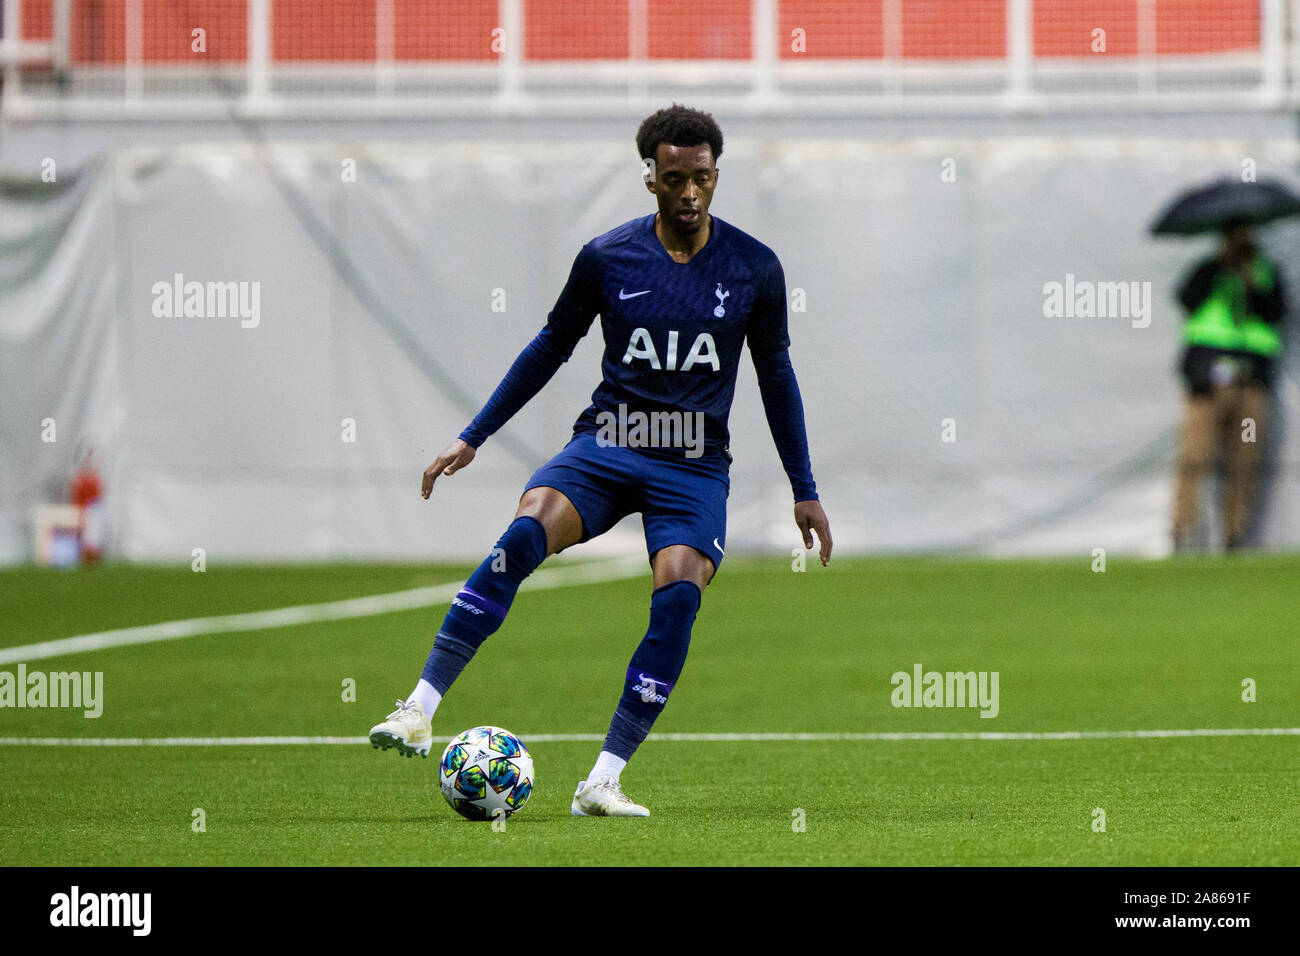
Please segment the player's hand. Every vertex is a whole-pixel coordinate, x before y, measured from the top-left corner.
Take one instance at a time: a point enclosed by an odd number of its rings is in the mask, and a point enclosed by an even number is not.
[[[445,475],[449,476],[472,462],[477,451],[464,441],[458,438],[423,472],[421,491],[423,499],[428,499],[438,476]]]
[[[832,540],[827,517],[819,501],[815,500],[804,500],[796,503],[794,507],[794,517],[803,539],[806,548],[811,549],[814,545],[813,533],[815,532],[820,545],[820,561],[824,567],[828,564],[832,550]]]

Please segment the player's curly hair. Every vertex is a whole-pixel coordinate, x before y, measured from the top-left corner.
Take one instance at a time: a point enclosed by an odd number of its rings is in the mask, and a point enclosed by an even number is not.
[[[661,109],[647,117],[639,127],[636,138],[637,148],[642,159],[656,158],[658,145],[665,144],[676,146],[697,146],[705,142],[710,146],[715,162],[721,156],[723,149],[723,135],[711,114],[676,104],[668,108]]]

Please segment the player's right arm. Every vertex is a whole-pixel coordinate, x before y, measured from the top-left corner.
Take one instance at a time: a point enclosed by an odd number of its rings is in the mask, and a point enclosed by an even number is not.
[[[452,474],[472,462],[477,448],[521,409],[541,390],[565,361],[588,330],[601,305],[597,254],[589,244],[584,246],[575,259],[568,280],[543,328],[518,356],[486,404],[466,429],[425,471],[422,478],[422,496],[427,499],[438,476]]]
[[[449,476],[472,462],[477,450],[458,437],[423,473],[421,493],[426,500],[430,495],[437,477],[441,475]]]

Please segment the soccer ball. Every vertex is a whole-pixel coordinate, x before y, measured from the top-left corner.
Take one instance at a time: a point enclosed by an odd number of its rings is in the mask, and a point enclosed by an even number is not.
[[[519,811],[528,800],[534,785],[534,767],[531,755],[520,739],[508,731],[494,726],[480,726],[464,732],[452,740],[443,753],[439,765],[439,783],[442,794],[456,812],[471,820],[499,819]]]

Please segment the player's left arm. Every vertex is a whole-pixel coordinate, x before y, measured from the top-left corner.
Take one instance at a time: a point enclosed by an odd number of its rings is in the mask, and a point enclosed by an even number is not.
[[[784,274],[779,262],[774,257],[768,277],[757,298],[747,331],[747,338],[769,427],[794,493],[794,518],[806,548],[814,547],[814,533],[820,545],[819,557],[823,566],[828,563],[833,550],[828,518],[819,500],[811,468],[802,398],[790,358]]]

